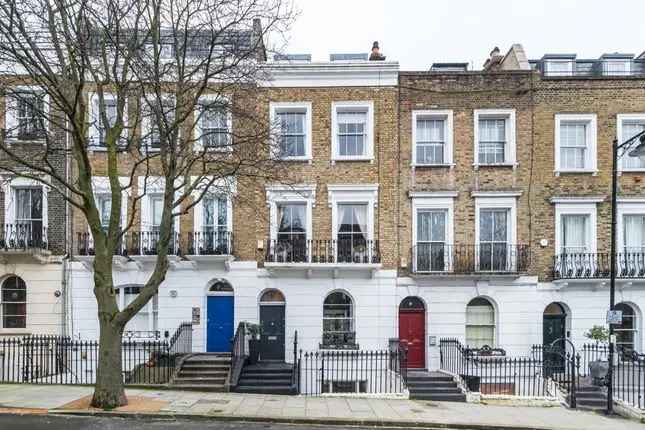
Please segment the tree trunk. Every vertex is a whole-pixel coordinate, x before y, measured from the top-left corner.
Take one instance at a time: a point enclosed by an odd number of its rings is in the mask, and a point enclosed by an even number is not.
[[[122,330],[108,322],[101,321],[100,326],[99,355],[95,387],[91,405],[94,407],[105,409],[113,409],[127,404],[127,399],[125,395],[122,373]]]

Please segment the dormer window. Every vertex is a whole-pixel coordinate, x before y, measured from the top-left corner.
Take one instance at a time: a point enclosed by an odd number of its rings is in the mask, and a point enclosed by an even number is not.
[[[552,60],[544,60],[544,74],[548,76],[572,76],[574,73],[574,61],[568,59],[564,59],[556,60],[550,59]]]
[[[610,60],[603,60],[603,74],[610,76],[625,76],[630,75],[631,71],[631,61],[626,59],[614,59]]]

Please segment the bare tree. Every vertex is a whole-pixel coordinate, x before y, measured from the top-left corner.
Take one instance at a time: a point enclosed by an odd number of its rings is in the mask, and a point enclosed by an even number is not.
[[[95,255],[93,262],[94,292],[98,305],[100,348],[93,407],[113,408],[127,403],[122,380],[121,357],[122,333],[127,322],[155,295],[168,270],[168,250],[174,242],[173,225],[177,217],[188,211],[216,186],[222,192],[234,181],[287,181],[285,171],[275,161],[275,150],[268,125],[256,105],[258,83],[265,78],[266,36],[286,32],[295,15],[289,0],[4,0],[0,5],[0,67],[3,74],[2,87],[8,107],[15,102],[21,109],[21,117],[6,121],[5,132],[0,139],[1,169],[41,182],[57,192],[86,219]],[[163,192],[162,214],[156,244],[157,255],[154,270],[136,298],[123,309],[118,309],[113,280],[113,258],[134,223],[139,205],[154,176]],[[109,225],[102,225],[92,180],[97,171],[95,159],[103,157],[101,174],[110,183]],[[45,142],[24,154],[11,144],[13,138],[27,135]],[[52,160],[63,153],[70,163],[70,175]],[[122,221],[123,198],[128,202],[127,219]],[[233,128],[218,125],[233,120]],[[144,177],[142,185],[135,180]]]

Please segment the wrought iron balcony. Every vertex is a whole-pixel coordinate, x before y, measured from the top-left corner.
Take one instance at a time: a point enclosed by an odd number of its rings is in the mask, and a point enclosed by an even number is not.
[[[48,249],[47,227],[41,226],[42,222],[33,222],[29,223],[23,223],[5,224],[0,236],[0,249],[7,251],[12,251],[34,249],[39,249],[44,250]]]
[[[610,253],[565,253],[554,256],[553,273],[554,280],[567,279],[596,279],[609,278],[610,274]],[[645,252],[633,252],[629,253],[620,253],[616,254],[617,269],[616,274],[617,278],[645,278]]]
[[[121,238],[120,242],[115,251],[115,255],[130,256],[134,256],[157,255],[160,232],[156,231],[151,231],[137,232],[131,231],[125,233]],[[91,256],[95,255],[94,242],[91,233],[77,233],[77,255],[82,256]],[[168,255],[179,255],[179,237],[178,233],[174,233],[171,238],[168,248]]]
[[[512,274],[527,273],[530,263],[530,249],[528,245],[487,244],[467,245],[453,245],[435,242],[419,244],[412,247],[412,272],[419,274],[472,274],[479,273]]]
[[[187,255],[233,255],[233,235],[231,232],[213,231],[202,231],[200,232],[189,232],[187,236]]]
[[[349,239],[331,240],[314,240],[293,239],[289,240],[267,240],[265,262],[272,263],[336,263],[359,264],[379,264],[381,260],[378,241]]]

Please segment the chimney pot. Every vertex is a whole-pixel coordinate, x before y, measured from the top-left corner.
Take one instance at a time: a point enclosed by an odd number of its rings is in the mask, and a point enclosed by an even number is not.
[[[380,61],[385,60],[385,56],[381,55],[378,41],[374,41],[373,44],[371,53],[369,59],[371,61]]]

